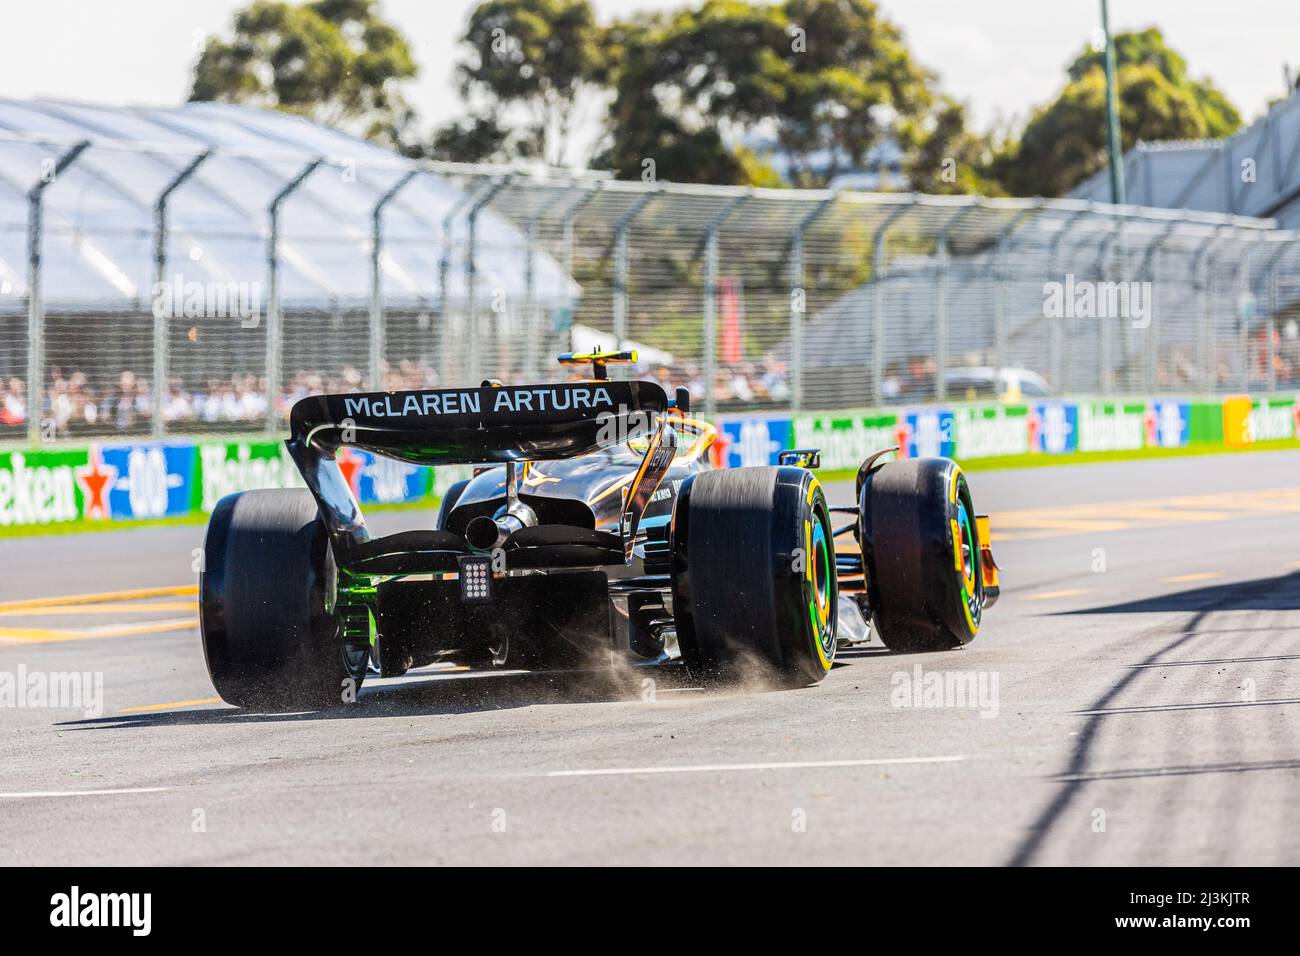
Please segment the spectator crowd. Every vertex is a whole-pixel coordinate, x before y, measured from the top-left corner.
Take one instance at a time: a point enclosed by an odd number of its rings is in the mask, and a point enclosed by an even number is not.
[[[80,434],[137,433],[148,431],[154,411],[150,379],[126,369],[105,385],[79,367],[50,367],[44,412],[56,438]],[[171,377],[161,410],[169,431],[236,429],[259,425],[267,416],[266,379],[255,373],[190,378]],[[791,396],[787,367],[770,354],[761,360],[718,365],[713,394],[717,407],[781,407]],[[1300,385],[1300,331],[1293,320],[1280,330],[1258,332],[1250,338],[1248,349],[1251,383],[1267,381],[1270,357],[1278,387]],[[368,388],[363,371],[347,364],[335,373],[300,369],[288,375],[275,401],[282,417],[298,399],[314,394],[357,392]],[[929,395],[936,372],[933,356],[917,355],[887,364],[882,390],[888,402]],[[701,363],[675,363],[668,365],[644,365],[631,371],[635,376],[657,380],[671,394],[673,389],[684,384],[699,403],[706,390]],[[26,427],[28,398],[23,378],[0,376],[0,436],[18,434]],[[1157,365],[1157,386],[1162,392],[1199,387],[1203,378],[1185,350],[1174,348]],[[383,390],[396,391],[439,387],[438,372],[426,361],[404,360],[384,370]],[[1215,370],[1219,388],[1240,388],[1242,375],[1224,362]],[[530,377],[507,371],[499,377],[506,382],[528,382]]]

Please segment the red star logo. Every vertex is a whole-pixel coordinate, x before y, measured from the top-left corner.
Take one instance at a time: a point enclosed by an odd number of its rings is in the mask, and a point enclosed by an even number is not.
[[[341,447],[336,454],[336,461],[354,497],[359,498],[359,477],[366,462],[350,448]]]
[[[1036,452],[1040,450],[1038,438],[1041,430],[1041,421],[1035,410],[1031,409],[1027,417],[1028,440],[1030,452]]]
[[[728,455],[728,449],[731,442],[730,438],[723,430],[719,429],[714,442],[710,450],[711,460],[715,467],[722,468],[727,467]]]
[[[909,451],[909,445],[911,437],[911,428],[904,422],[899,422],[895,432],[895,439],[899,449],[897,456],[900,459],[908,457]]]
[[[74,469],[76,479],[82,488],[84,497],[83,510],[84,517],[90,519],[107,520],[111,517],[108,494],[118,475],[118,469],[112,465],[104,465],[99,445],[92,445],[88,454],[88,465]]]

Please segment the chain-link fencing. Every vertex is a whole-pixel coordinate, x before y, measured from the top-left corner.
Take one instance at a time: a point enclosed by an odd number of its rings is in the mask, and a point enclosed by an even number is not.
[[[490,377],[522,383],[556,378],[555,352],[598,345],[638,347],[642,367],[619,372],[688,385],[702,410],[832,408],[1046,394],[1202,394],[1291,388],[1300,382],[1300,242],[1267,220],[1081,202],[719,187],[616,181],[600,175],[413,162],[215,148],[197,152],[148,143],[87,143],[0,136],[0,278],[0,440],[281,429],[291,402],[316,391],[460,385]]]

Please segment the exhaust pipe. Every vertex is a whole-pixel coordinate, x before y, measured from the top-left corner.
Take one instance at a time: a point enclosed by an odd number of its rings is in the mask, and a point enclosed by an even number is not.
[[[493,517],[482,515],[473,518],[466,527],[464,534],[467,544],[476,551],[489,551],[504,544],[507,538],[516,531],[526,527],[536,526],[537,520],[535,513],[526,505],[516,502],[512,510]]]

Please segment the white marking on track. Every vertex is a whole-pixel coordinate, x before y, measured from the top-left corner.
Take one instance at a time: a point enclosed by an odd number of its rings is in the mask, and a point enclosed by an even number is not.
[[[131,788],[61,791],[0,792],[0,799],[22,799],[53,798],[110,795],[143,794],[169,791],[171,787],[146,787],[144,788]]]
[[[549,771],[544,776],[551,777],[601,776],[746,771],[829,768],[921,764],[951,763],[966,760],[962,754],[945,756],[852,759],[842,760],[778,762],[741,764],[724,764],[565,770]]]

